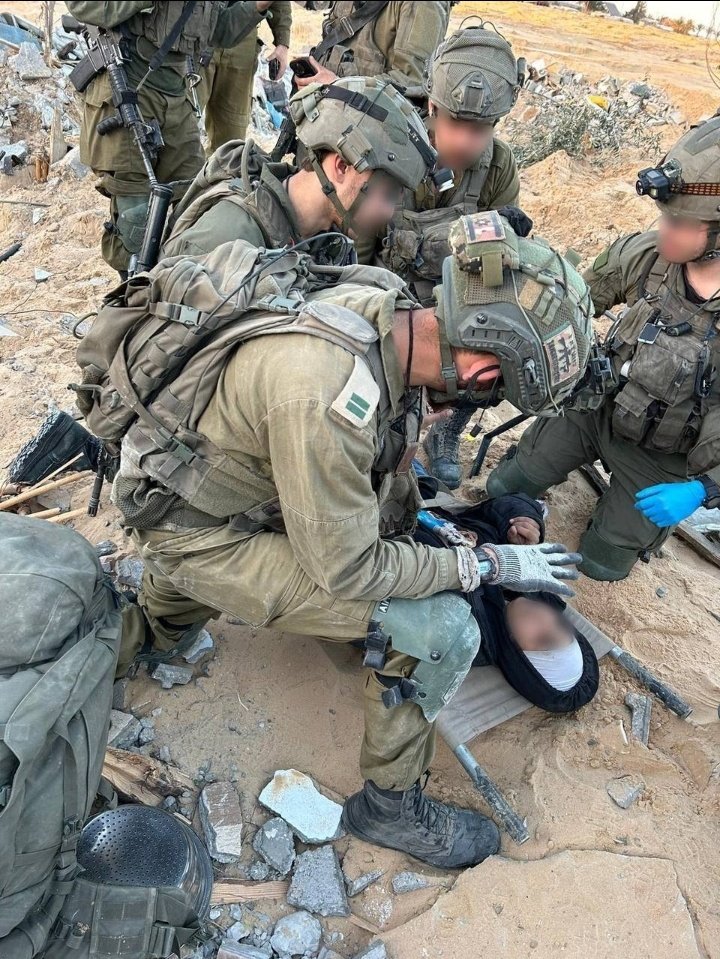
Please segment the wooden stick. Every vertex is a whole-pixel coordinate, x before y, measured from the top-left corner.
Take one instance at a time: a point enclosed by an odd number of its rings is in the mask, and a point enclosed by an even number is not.
[[[60,523],[87,515],[87,507],[83,507],[74,510],[62,512],[61,514],[53,517],[47,518],[47,522],[52,523]]]
[[[32,518],[50,519],[52,517],[58,516],[63,513],[63,509],[60,507],[56,507],[35,512],[30,512],[23,514]]]
[[[33,485],[34,486],[44,485],[46,483],[50,480],[55,478],[59,474],[63,472],[80,459],[84,454],[83,450],[68,461],[57,468],[47,476]]]
[[[289,888],[289,883],[285,881],[260,882],[238,881],[227,880],[214,883],[211,899],[211,903],[216,905],[265,899],[285,899]]]
[[[350,923],[362,929],[375,935],[379,935],[382,931],[380,927],[352,913],[348,918],[349,918]]]
[[[9,509],[28,500],[68,485],[93,475],[92,471],[88,470],[51,482],[38,487],[31,488],[1,503],[0,504],[0,511]]]
[[[152,806],[159,806],[168,795],[179,796],[183,791],[195,789],[193,780],[156,759],[109,747],[106,751],[103,769],[103,774],[118,792],[133,801]]]
[[[0,199],[0,204],[21,205],[27,206],[36,207],[50,208],[50,204],[40,202],[23,200]]]

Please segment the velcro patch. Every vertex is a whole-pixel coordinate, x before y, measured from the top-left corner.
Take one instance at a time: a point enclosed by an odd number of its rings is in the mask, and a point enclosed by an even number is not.
[[[606,265],[609,259],[610,248],[608,247],[602,252],[597,256],[592,265],[592,272],[598,272],[603,269]]]
[[[580,365],[577,342],[572,326],[568,327],[545,343],[545,348],[550,364],[551,380],[553,385],[561,384],[572,377],[577,376],[580,371]]]
[[[380,398],[380,390],[366,362],[362,358],[356,356],[353,370],[343,390],[332,404],[331,409],[357,427],[364,427],[372,420]]]

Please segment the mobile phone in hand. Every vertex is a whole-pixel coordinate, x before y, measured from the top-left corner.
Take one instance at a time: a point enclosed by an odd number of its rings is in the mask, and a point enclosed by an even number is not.
[[[296,77],[303,78],[308,78],[317,75],[317,69],[310,61],[308,57],[299,57],[290,61],[290,66]]]
[[[278,58],[274,58],[269,61],[268,68],[270,81],[275,81],[278,79],[280,68],[280,62]]]

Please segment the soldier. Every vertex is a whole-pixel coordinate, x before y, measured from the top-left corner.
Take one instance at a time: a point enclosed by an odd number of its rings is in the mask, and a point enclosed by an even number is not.
[[[202,254],[229,240],[242,239],[257,247],[280,248],[329,230],[340,230],[346,234],[376,230],[390,221],[403,188],[416,188],[429,173],[436,159],[421,122],[403,96],[385,80],[350,77],[326,87],[315,85],[300,92],[291,100],[290,110],[296,124],[296,135],[305,152],[301,170],[284,163],[272,163],[251,144],[235,141],[226,145],[217,156],[210,160],[177,209],[172,228],[164,246],[164,255]]]
[[[192,3],[175,0],[120,0],[110,3],[87,0],[68,0],[67,9],[82,22],[116,32],[119,36],[130,86],[137,90],[139,108],[146,121],[157,120],[164,140],[154,167],[160,182],[177,183],[178,197],[202,166],[203,156],[197,119],[185,83],[193,67],[188,67],[188,58],[198,58],[207,47],[230,47],[240,42],[264,17],[273,0],[238,3],[229,8],[226,3],[208,0]],[[101,246],[104,260],[124,277],[132,254],[140,250],[146,220],[149,190],[146,172],[130,131],[120,128],[104,136],[98,133],[98,124],[116,113],[107,72],[100,72],[85,90],[80,145],[81,158],[100,179],[99,191],[110,199],[110,219],[105,225]]]
[[[581,277],[544,244],[519,241],[497,215],[493,221],[463,223],[455,257],[448,257],[438,307],[419,308],[398,279],[386,271],[357,265],[325,271],[322,287],[308,286],[301,301],[286,287],[278,287],[287,269],[263,280],[264,295],[245,325],[220,330],[143,409],[124,436],[113,496],[147,566],[139,605],[127,612],[124,664],[150,633],[168,657],[193,640],[204,623],[223,609],[249,624],[347,642],[364,637],[372,670],[365,689],[365,737],[360,758],[365,787],[347,801],[343,821],[352,834],[448,869],[478,862],[498,849],[498,830],[483,816],[426,798],[418,781],[433,757],[434,719],[467,674],[481,640],[468,603],[458,594],[471,592],[482,582],[501,583],[515,590],[567,593],[577,556],[556,545],[433,548],[410,538],[421,502],[411,465],[428,387],[437,401],[456,402],[466,390],[490,403],[504,397],[528,412],[553,408],[572,389],[590,344],[591,302]],[[258,271],[245,243],[235,240],[198,259],[180,257],[162,261],[153,273],[151,325],[157,317],[186,317],[166,330],[173,341],[199,338],[203,316],[214,317],[214,302],[239,317],[226,289]],[[542,262],[557,300],[557,324],[548,335],[542,319],[549,288],[518,269],[514,282],[502,283],[503,265],[520,242],[519,263]],[[159,340],[138,329],[140,353],[123,344],[123,354],[133,357],[127,376],[156,384],[155,365],[169,357]],[[97,384],[97,351],[117,321],[109,303],[83,347],[93,384]],[[576,351],[573,367],[548,366],[544,357],[556,355],[559,336]],[[98,387],[92,384],[88,421],[99,429],[109,406],[97,405]],[[476,322],[480,302],[486,312],[481,352],[477,351]]]
[[[339,77],[358,76],[374,77],[385,73],[395,85],[409,96],[421,96],[424,66],[444,37],[448,26],[451,3],[434,0],[412,3],[395,0],[344,0],[331,3],[323,24],[323,39],[311,52],[310,61],[317,73],[309,77],[295,76],[298,88],[314,82],[331,83]]]
[[[198,92],[204,108],[205,129],[208,139],[207,154],[211,154],[228,141],[245,139],[247,127],[250,120],[255,72],[257,68],[259,50],[262,44],[255,29],[237,45],[231,48],[215,50],[209,63],[204,68]],[[288,66],[292,18],[290,0],[276,0],[268,16],[270,28],[275,44],[266,57],[267,62],[277,62],[277,76],[281,78]]]
[[[509,43],[491,25],[461,28],[441,44],[426,69],[425,90],[428,100],[428,128],[438,156],[438,167],[452,172],[453,178],[442,192],[429,180],[414,191],[406,189],[401,211],[395,216],[392,228],[381,244],[380,261],[409,282],[421,302],[430,302],[433,287],[439,280],[443,258],[447,255],[447,235],[451,224],[460,216],[480,210],[503,209],[504,215],[513,217],[513,227],[525,235],[533,224],[522,215],[508,210],[519,202],[519,173],[510,146],[493,135],[495,124],[513,108],[523,81],[524,60],[516,61]],[[423,442],[430,461],[431,472],[453,490],[460,484],[459,439],[475,409],[471,405],[458,409],[449,421],[434,424]],[[361,246],[360,260],[367,259]]]
[[[659,165],[639,172],[637,192],[654,198],[661,213],[658,230],[622,237],[599,255],[586,275],[598,314],[621,302],[629,305],[609,333],[606,344],[616,377],[611,391],[595,409],[585,410],[581,394],[576,408],[557,420],[538,420],[524,434],[516,451],[491,472],[486,488],[491,495],[520,490],[533,496],[566,479],[571,471],[598,458],[612,473],[609,490],[601,497],[581,541],[582,571],[593,579],[614,581],[625,578],[639,558],[656,551],[679,523],[699,507],[720,508],[720,382],[716,372],[720,364],[720,241],[720,117],[688,130]]]

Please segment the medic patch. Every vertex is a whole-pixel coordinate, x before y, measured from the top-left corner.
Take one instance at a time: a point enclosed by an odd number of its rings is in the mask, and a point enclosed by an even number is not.
[[[356,356],[353,370],[343,390],[332,404],[331,409],[357,427],[365,427],[373,417],[380,398],[380,390],[374,379],[368,366],[361,358]]]
[[[564,330],[544,343],[545,349],[550,364],[551,380],[553,384],[560,384],[580,373],[580,363],[577,342],[573,328],[569,325]]]

